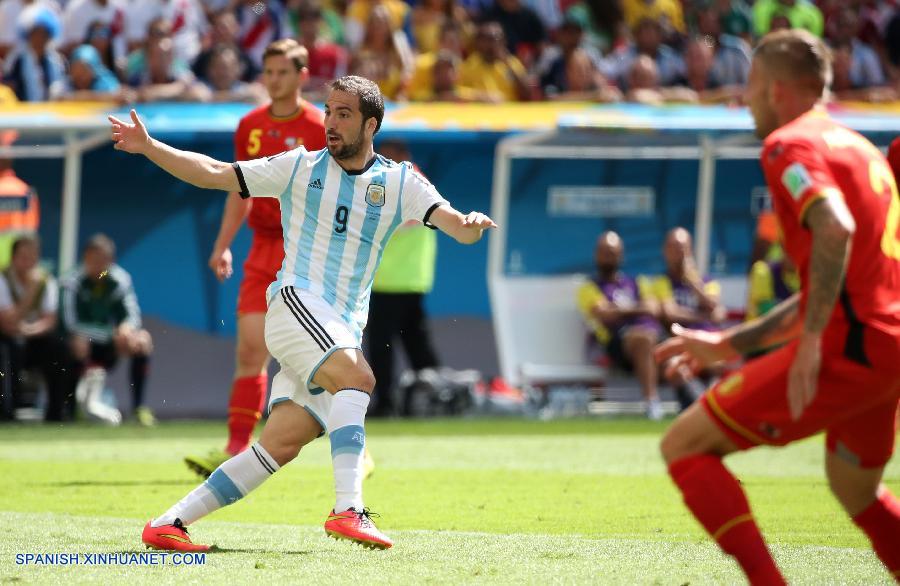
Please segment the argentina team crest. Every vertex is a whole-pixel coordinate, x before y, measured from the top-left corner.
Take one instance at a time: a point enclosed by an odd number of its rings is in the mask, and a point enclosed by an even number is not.
[[[385,203],[385,186],[378,184],[370,184],[367,189],[365,199],[368,204],[372,206],[379,207],[383,206]]]

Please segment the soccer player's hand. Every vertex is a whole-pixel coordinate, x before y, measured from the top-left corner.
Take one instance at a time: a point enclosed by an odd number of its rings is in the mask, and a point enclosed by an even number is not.
[[[229,248],[221,249],[215,247],[209,259],[208,264],[210,268],[214,273],[219,282],[223,282],[232,276],[233,272],[233,255]]]
[[[465,216],[464,225],[467,228],[475,228],[483,230],[497,227],[496,223],[486,215],[480,212],[473,211]]]
[[[798,420],[806,408],[813,400],[817,391],[817,383],[821,360],[821,337],[812,335],[804,334],[800,338],[796,353],[788,374],[788,384],[787,395],[790,412],[793,419]]]
[[[675,323],[672,327],[673,337],[663,342],[657,346],[654,352],[657,363],[661,364],[666,363],[666,377],[675,376],[682,372],[685,366],[695,373],[721,362],[736,357],[736,353],[723,333],[688,329]]]
[[[133,124],[126,123],[110,115],[108,118],[111,124],[111,135],[116,150],[122,150],[129,153],[139,154],[143,153],[150,143],[150,137],[144,125],[133,108],[130,113]]]

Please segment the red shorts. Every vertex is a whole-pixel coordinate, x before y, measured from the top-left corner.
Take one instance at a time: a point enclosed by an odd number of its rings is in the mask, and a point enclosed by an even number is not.
[[[275,281],[277,272],[281,269],[284,256],[283,239],[264,236],[254,233],[250,250],[243,266],[244,274],[240,285],[237,310],[238,314],[255,313],[265,313],[267,309],[266,291],[270,284]]]
[[[702,398],[702,405],[727,436],[742,450],[761,444],[782,446],[825,430],[827,448],[861,467],[881,467],[889,461],[895,443],[898,402],[900,395],[900,377],[897,373],[879,372],[835,354],[823,354],[816,396],[797,421],[791,419],[787,397],[788,372],[796,352],[796,341],[767,355],[751,361],[715,385]]]

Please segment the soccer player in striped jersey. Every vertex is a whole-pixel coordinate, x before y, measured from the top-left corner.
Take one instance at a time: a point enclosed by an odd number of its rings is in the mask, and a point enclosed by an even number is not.
[[[400,223],[413,219],[443,231],[461,243],[473,244],[495,223],[479,211],[465,215],[452,208],[436,189],[407,163],[397,163],[374,154],[373,137],[380,128],[384,113],[383,98],[375,82],[351,75],[334,81],[325,107],[326,149],[309,152],[302,146],[269,158],[227,164],[196,153],[180,151],[151,138],[134,110],[129,124],[110,116],[115,149],[143,155],[175,177],[199,187],[239,192],[245,197],[274,197],[281,203],[285,251],[284,263],[269,291],[265,331],[267,348],[282,366],[273,383],[270,404],[271,413],[258,443],[220,465],[201,486],[145,526],[142,538],[146,545],[162,549],[194,550],[208,547],[191,543],[184,527],[217,509],[243,497],[298,454],[300,448],[325,432],[330,438],[337,500],[325,523],[326,533],[373,548],[390,548],[393,542],[376,528],[362,499],[362,464],[365,441],[364,419],[375,378],[360,349],[371,285],[383,246]]]
[[[280,203],[272,198],[244,199],[236,191],[227,196],[220,229],[208,264],[221,282],[232,275],[231,243],[246,218],[254,237],[243,267],[244,272],[237,303],[237,339],[235,372],[228,407],[228,441],[223,449],[216,449],[202,455],[190,455],[185,458],[186,466],[206,478],[225,460],[249,448],[254,429],[264,410],[268,384],[267,369],[269,357],[264,338],[264,324],[267,305],[266,290],[284,261]],[[269,44],[263,56],[263,81],[271,102],[249,112],[241,119],[234,137],[235,160],[244,160],[273,155],[302,144],[309,151],[325,147],[325,132],[322,112],[301,98],[300,88],[308,77],[306,50],[292,39],[282,39]]]

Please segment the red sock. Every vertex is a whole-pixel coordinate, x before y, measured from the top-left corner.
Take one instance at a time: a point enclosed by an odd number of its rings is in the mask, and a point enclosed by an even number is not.
[[[245,450],[249,445],[255,426],[261,417],[267,390],[267,375],[262,375],[238,378],[234,380],[228,410],[229,415],[228,420],[229,438],[226,450],[230,455],[235,455]]]
[[[728,471],[719,457],[708,455],[696,455],[683,458],[670,464],[669,473],[683,494],[684,502],[693,514],[725,552],[734,557],[742,567],[751,584],[786,584],[768,550],[753,517],[746,497],[736,478]]]
[[[856,525],[867,534],[872,544],[873,549],[892,575],[895,580],[900,581],[900,503],[886,488],[873,503],[866,509],[853,518]]]

